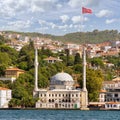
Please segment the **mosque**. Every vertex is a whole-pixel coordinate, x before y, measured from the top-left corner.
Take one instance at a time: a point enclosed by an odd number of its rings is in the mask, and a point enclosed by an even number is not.
[[[88,94],[86,86],[86,53],[84,48],[83,51],[83,84],[83,88],[81,89],[76,89],[74,86],[74,81],[72,77],[72,76],[67,73],[63,72],[57,73],[56,75],[52,76],[50,80],[50,84],[49,88],[43,89],[39,89],[38,86],[38,52],[36,48],[35,50],[35,84],[33,93],[33,97],[38,97],[39,99],[36,103],[35,107],[37,108],[50,109],[75,109],[88,110]]]

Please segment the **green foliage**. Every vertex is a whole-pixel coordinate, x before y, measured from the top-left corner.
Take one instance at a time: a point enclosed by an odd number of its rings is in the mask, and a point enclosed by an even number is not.
[[[42,56],[42,59],[44,59],[43,55],[49,57],[50,56],[54,56],[54,54],[48,49],[44,49],[44,48],[39,51],[39,56]]]
[[[11,59],[10,59],[8,54],[6,53],[4,53],[0,52],[0,56],[3,56],[1,57],[0,58],[0,76],[3,76],[5,73],[6,66],[7,68],[10,64],[11,65],[12,62]]]
[[[98,99],[97,100],[99,93],[99,92],[102,87],[103,77],[101,71],[88,70],[87,73],[87,88],[89,92],[89,101],[97,101]]]
[[[28,70],[34,67],[34,49],[33,44],[31,41],[30,44],[23,47],[19,53],[19,57],[17,61],[18,63],[18,67],[25,70]]]
[[[18,56],[18,52],[14,49],[6,45],[2,44],[1,46],[0,44],[0,57],[1,55],[0,60],[0,76],[2,76],[6,73],[4,73],[6,68],[12,65],[15,65],[16,63],[17,58]]]
[[[1,45],[9,41],[10,40],[5,39],[1,34],[0,37],[0,45]]]
[[[21,74],[19,78],[12,84],[12,93],[13,99],[10,101],[9,106],[12,107],[34,107],[35,105],[35,101],[36,101],[32,96],[32,94],[34,86],[34,77],[29,73],[31,72],[28,72],[24,74]]]
[[[91,61],[91,65],[95,67],[99,67],[103,68],[104,66],[102,58],[92,58]]]
[[[18,52],[14,49],[6,45],[0,45],[0,52],[8,54],[8,55],[11,60],[12,64],[16,64],[16,61],[18,56]]]
[[[73,66],[73,69],[76,74],[78,74],[82,73],[83,69],[82,64],[77,64]]]
[[[90,43],[99,43],[107,41],[119,40],[120,38],[120,33],[116,30],[106,30],[102,31],[96,30],[91,31],[93,32],[82,32],[70,33],[63,36],[57,36],[46,34],[36,33],[35,32],[31,33],[15,32],[10,31],[6,31],[6,33],[16,33],[20,34],[24,36],[37,37],[35,36],[39,37],[42,37],[49,38],[53,40],[57,40],[65,42],[81,43],[85,43],[83,42]]]
[[[108,63],[113,63],[117,69],[117,67],[120,67],[120,56],[109,56],[104,59],[106,59]]]
[[[82,63],[82,59],[80,58],[80,54],[78,53],[76,53],[74,61],[74,64],[78,64]]]
[[[102,71],[89,69],[87,71],[86,79],[87,83],[87,87],[88,93],[89,101],[98,101],[98,97],[100,89],[101,89],[103,80],[103,76],[101,72]],[[83,79],[82,75],[82,73],[79,79],[79,82],[82,87],[82,77]]]

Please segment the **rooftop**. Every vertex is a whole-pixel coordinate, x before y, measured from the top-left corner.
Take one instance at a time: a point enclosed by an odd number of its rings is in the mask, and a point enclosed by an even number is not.
[[[0,87],[0,90],[10,90],[10,89],[2,87]]]

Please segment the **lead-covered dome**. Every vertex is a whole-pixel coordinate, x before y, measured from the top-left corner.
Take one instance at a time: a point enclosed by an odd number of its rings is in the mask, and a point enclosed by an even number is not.
[[[60,82],[64,81],[66,82],[69,81],[73,81],[73,80],[72,76],[67,73],[61,72],[62,73],[58,73],[51,78],[51,81],[62,81]]]
[[[51,78],[50,85],[50,89],[64,89],[71,90],[73,87],[74,81],[72,77],[72,76],[67,73],[61,72],[62,73],[58,73],[52,77]]]

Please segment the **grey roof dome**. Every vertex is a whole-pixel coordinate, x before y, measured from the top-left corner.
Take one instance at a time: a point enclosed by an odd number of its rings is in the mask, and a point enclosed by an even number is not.
[[[72,76],[67,73],[61,72],[62,73],[58,73],[51,78],[51,81],[73,81],[73,80]]]

